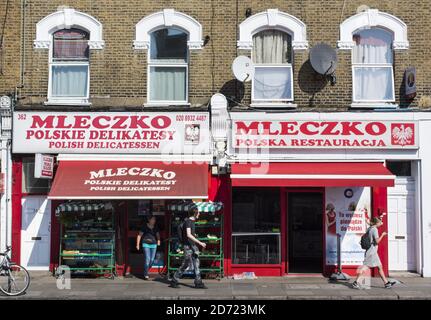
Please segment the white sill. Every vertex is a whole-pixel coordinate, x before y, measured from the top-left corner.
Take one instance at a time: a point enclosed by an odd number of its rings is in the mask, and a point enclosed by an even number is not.
[[[354,102],[351,104],[351,108],[358,108],[385,109],[396,109],[400,106],[398,104],[389,102],[380,102],[382,103],[374,102]]]
[[[254,102],[250,104],[250,107],[257,108],[290,108],[294,109],[297,108],[297,104],[289,102]]]
[[[57,105],[76,106],[89,106],[92,104],[86,99],[75,99],[77,100],[70,99],[66,100],[56,99],[52,99],[45,102],[44,101],[44,105]]]
[[[167,103],[163,102],[151,102],[149,103],[144,103],[144,107],[161,107],[178,106],[191,106],[191,104],[186,102],[171,102]]]

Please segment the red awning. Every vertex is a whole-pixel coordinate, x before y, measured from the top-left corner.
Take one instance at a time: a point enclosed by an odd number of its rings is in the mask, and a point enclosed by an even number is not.
[[[166,164],[162,162],[132,161],[60,161],[48,199],[185,199],[208,198],[208,163],[184,163]]]
[[[383,163],[377,162],[297,162],[293,163],[284,163],[232,164],[231,169],[232,186],[275,186],[298,187],[323,187],[362,186],[385,187],[393,186],[395,177],[384,167]]]

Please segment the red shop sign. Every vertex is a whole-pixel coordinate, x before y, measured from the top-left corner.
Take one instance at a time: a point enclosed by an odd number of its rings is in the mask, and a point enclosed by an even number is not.
[[[418,148],[417,122],[411,121],[320,121],[287,121],[269,120],[261,121],[249,120],[245,121],[239,120],[235,120],[233,124],[232,136],[234,148],[339,148],[367,148],[382,149]]]

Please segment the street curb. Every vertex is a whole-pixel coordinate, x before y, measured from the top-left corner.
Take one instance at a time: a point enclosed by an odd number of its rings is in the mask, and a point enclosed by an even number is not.
[[[234,300],[264,300],[287,300],[287,296],[233,296]]]
[[[350,296],[352,300],[399,300],[399,297],[395,295],[387,296],[366,295],[365,295],[359,295],[355,296]]]
[[[182,301],[189,300],[199,300],[203,301],[208,300],[234,300],[234,297],[232,296],[200,296],[196,297],[192,296],[180,296],[178,300],[184,300]]]

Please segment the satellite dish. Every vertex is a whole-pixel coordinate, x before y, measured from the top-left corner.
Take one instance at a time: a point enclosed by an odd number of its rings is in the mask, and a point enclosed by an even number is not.
[[[317,73],[324,75],[328,75],[332,74],[335,70],[337,65],[337,56],[336,52],[333,48],[326,44],[322,43],[314,46],[310,51],[310,61],[313,68]]]
[[[310,51],[310,61],[313,69],[318,73],[324,76],[330,76],[331,84],[334,85],[336,81],[335,75],[333,75],[336,69],[337,65],[337,54],[335,50],[327,44],[322,43],[314,46]]]
[[[246,82],[251,81],[254,75],[254,67],[252,62],[250,58],[246,56],[239,56],[233,61],[232,68],[233,73],[237,80],[241,82]]]

